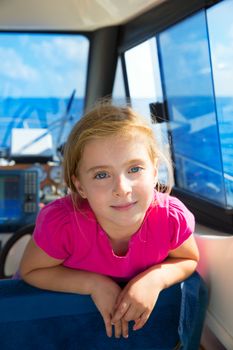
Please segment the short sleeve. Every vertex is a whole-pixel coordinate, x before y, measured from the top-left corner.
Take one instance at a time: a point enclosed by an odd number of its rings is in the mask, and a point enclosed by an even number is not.
[[[55,201],[42,208],[37,217],[35,229],[33,233],[33,238],[36,244],[50,256],[54,258],[64,260],[68,258],[70,254],[70,250],[72,245],[70,234],[69,211],[60,203]]]
[[[194,231],[195,225],[195,220],[193,215],[181,201],[174,197],[169,197],[169,223],[170,245],[171,250],[175,249],[181,245]]]

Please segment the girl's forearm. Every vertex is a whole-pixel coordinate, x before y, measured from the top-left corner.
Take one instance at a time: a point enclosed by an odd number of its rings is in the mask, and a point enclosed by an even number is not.
[[[163,263],[155,265],[151,267],[142,273],[137,276],[135,279],[148,276],[153,284],[161,290],[169,287],[184,280],[192,274],[195,270],[197,265],[197,261],[192,259],[172,258],[167,258]]]
[[[54,267],[44,268],[33,270],[22,276],[23,280],[29,284],[39,288],[53,291],[74,293],[83,294],[92,294],[93,289],[97,283],[109,278],[108,277],[87,271],[77,270],[71,269],[60,265]]]

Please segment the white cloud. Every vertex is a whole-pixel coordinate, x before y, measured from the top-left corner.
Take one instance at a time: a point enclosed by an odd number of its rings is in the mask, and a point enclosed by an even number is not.
[[[59,37],[57,36],[48,40],[49,37],[42,41],[38,42],[34,39],[32,43],[28,43],[28,49],[31,50],[36,57],[41,57],[46,59],[48,64],[56,67],[60,66],[64,66],[64,60],[79,64],[86,64],[87,60],[87,54],[88,42],[85,40],[81,40],[76,37],[72,38],[73,37]]]
[[[9,96],[45,96],[66,97],[70,95],[74,88],[78,88],[76,96],[83,97],[85,84],[85,72],[87,64],[87,53],[88,43],[85,39],[81,38],[69,36],[31,35],[33,36],[21,35],[18,41],[13,42],[14,46],[10,47],[0,46],[0,75],[2,83],[2,90],[4,95],[9,91]]]
[[[223,69],[223,68],[226,70],[233,69],[232,63],[233,61],[233,43],[230,43],[230,41],[228,46],[218,43],[214,48],[214,53],[212,59],[215,64],[220,68]]]
[[[7,49],[0,47],[0,63],[1,61],[0,70],[0,75],[2,75],[8,78],[16,80],[32,81],[36,81],[38,78],[38,72],[33,68],[25,63],[20,55],[18,55],[16,51],[12,49],[7,48]]]
[[[76,61],[81,57],[83,58],[84,54],[86,60],[87,46],[87,42],[83,40],[78,40],[74,38],[67,38],[57,37],[54,41],[55,48],[62,51],[64,56],[68,59],[72,61]]]
[[[233,87],[232,83],[233,79],[233,68],[232,64],[233,60],[233,44],[229,40],[229,45],[225,45],[218,43],[214,48],[212,56],[214,81],[215,85],[215,90],[218,96],[233,96]]]

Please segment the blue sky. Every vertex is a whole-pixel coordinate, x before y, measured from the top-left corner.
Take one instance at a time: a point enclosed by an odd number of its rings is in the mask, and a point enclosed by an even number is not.
[[[229,96],[233,97],[233,29],[233,23],[232,19],[233,11],[233,0],[225,0],[214,6],[210,8],[207,12],[207,19],[211,30],[210,33],[210,46],[213,53],[212,58],[212,62],[214,69],[215,91],[218,96]]]
[[[0,89],[0,96],[3,98],[8,96],[13,97],[69,97],[74,89],[76,89],[76,97],[84,97],[86,76],[89,42],[86,37],[78,35],[26,34],[0,33],[0,78],[1,82]]]
[[[233,11],[233,0],[225,0],[207,10],[207,14],[208,32],[205,25],[206,18],[204,10],[194,14],[194,16],[167,29],[160,35],[165,54],[162,58],[166,64],[167,78],[175,82],[169,85],[171,95],[190,96],[197,94],[197,85],[199,88],[198,93],[202,96],[209,95],[212,91],[212,76],[207,38],[209,37],[211,48],[211,64],[213,65],[214,85],[216,96],[233,97],[233,25],[232,17]],[[158,83],[159,77],[157,55],[155,44],[155,38],[151,38],[143,43],[127,51],[125,56],[130,93],[133,98],[152,98],[155,100],[161,100],[161,88]],[[183,86],[183,81],[184,77],[190,82],[184,90]],[[177,82],[181,81],[181,89],[180,91]]]
[[[11,97],[69,97],[75,88],[77,97],[84,97],[85,87],[89,42],[84,36],[76,35],[61,35],[0,33],[0,98]],[[215,88],[218,96],[233,96],[233,24],[232,20],[233,0],[225,0],[207,10],[207,15],[209,30],[209,35],[212,54],[212,62],[214,69]],[[161,98],[161,89],[158,85],[158,72],[157,55],[155,47],[155,39],[153,38],[130,50],[126,54],[126,60],[131,96],[135,98]],[[189,54],[195,55],[195,45],[181,47]],[[184,65],[188,75],[193,76],[193,72],[197,67]],[[168,31],[161,35],[167,35],[167,49],[171,43]],[[116,95],[122,96],[122,86],[120,85],[118,91]],[[179,71],[173,71],[171,76],[179,75]],[[203,69],[203,61],[200,56],[200,68]],[[192,28],[191,34],[195,36],[196,28]],[[177,62],[177,67],[184,67],[181,62]],[[200,39],[198,47],[202,44]],[[175,44],[178,44],[176,36]],[[174,59],[171,54],[170,59]],[[207,75],[211,71],[206,71]],[[198,56],[196,62],[198,63]]]

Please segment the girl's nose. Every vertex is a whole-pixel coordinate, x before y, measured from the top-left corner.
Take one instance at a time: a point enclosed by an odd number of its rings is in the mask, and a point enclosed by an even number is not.
[[[124,176],[118,176],[115,181],[113,189],[113,195],[117,197],[125,196],[126,195],[130,193],[131,193],[132,190],[130,180],[128,179]]]

